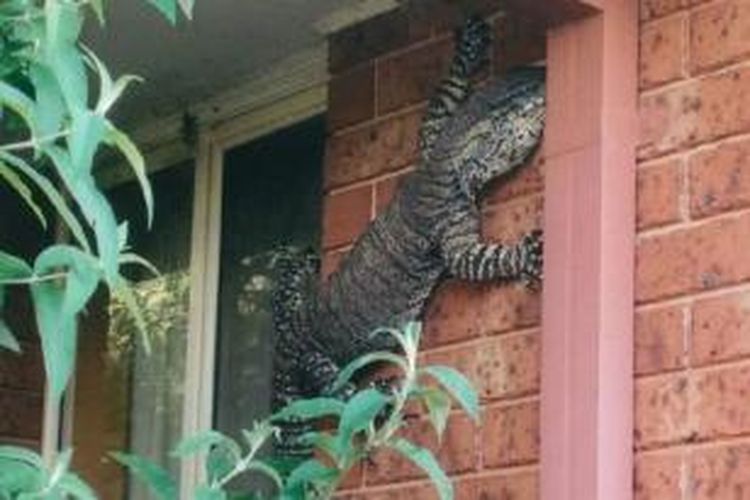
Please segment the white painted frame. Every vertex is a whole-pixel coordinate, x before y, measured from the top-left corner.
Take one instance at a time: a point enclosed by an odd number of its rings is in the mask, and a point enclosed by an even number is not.
[[[269,133],[322,113],[326,110],[327,96],[327,84],[323,79],[279,101],[200,133],[196,165],[195,194],[191,257],[191,289],[183,423],[183,435],[190,435],[212,428],[214,412],[214,396],[216,339],[222,221],[223,162],[226,151]],[[187,499],[204,472],[196,461],[185,461],[182,468],[181,498]]]

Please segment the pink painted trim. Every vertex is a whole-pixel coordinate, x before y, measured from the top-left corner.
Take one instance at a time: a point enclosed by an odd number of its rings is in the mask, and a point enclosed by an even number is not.
[[[637,2],[632,0],[579,1],[590,9],[587,17],[565,22],[553,20],[548,36],[548,120],[546,132],[545,229],[545,283],[544,287],[541,428],[541,500],[626,500],[632,498],[633,339],[632,335],[635,210],[635,146],[637,126]],[[569,0],[560,0],[561,11],[572,7]]]

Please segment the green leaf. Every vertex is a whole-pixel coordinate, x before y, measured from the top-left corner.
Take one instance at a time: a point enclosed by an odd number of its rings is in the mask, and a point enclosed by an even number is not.
[[[18,494],[24,492],[34,492],[39,491],[43,488],[44,482],[44,472],[39,468],[32,466],[27,463],[0,458],[0,498],[18,498]]]
[[[144,258],[137,254],[128,252],[121,254],[119,262],[120,262],[120,265],[137,265],[144,268],[148,271],[155,277],[161,276],[161,274],[155,266],[150,262]]]
[[[382,363],[395,364],[405,372],[409,369],[405,359],[395,354],[387,352],[372,352],[364,355],[352,361],[340,371],[332,388],[330,393],[335,394],[347,385],[356,372],[370,365],[377,363]]]
[[[335,461],[338,462],[341,452],[339,446],[339,442],[335,436],[329,433],[321,432],[313,432],[302,435],[300,439],[303,443],[307,444],[325,453],[329,457]]]
[[[35,276],[42,278],[65,268],[66,274],[64,279],[45,280],[32,283],[31,291],[34,302],[38,328],[41,338],[45,365],[52,395],[57,400],[62,395],[72,372],[75,362],[77,338],[77,315],[85,305],[96,289],[100,276],[96,266],[96,261],[88,255],[73,247],[62,245],[56,245],[49,248],[37,257],[34,268]]]
[[[0,163],[0,178],[4,179],[9,186],[16,192],[31,210],[41,224],[42,228],[47,229],[47,222],[42,210],[33,199],[33,195],[31,190],[25,183],[22,178],[17,175],[9,166],[1,162]]]
[[[469,381],[459,372],[451,367],[443,366],[428,366],[419,371],[422,373],[428,375],[436,379],[459,403],[475,422],[479,420],[479,400],[476,392]]]
[[[195,500],[224,500],[227,498],[227,494],[223,491],[219,489],[214,489],[208,486],[200,485],[194,490],[193,496]]]
[[[57,485],[57,484],[68,471],[72,457],[72,449],[68,449],[60,452],[58,455],[53,469],[49,479],[47,487],[51,489]]]
[[[43,460],[38,454],[28,449],[15,446],[5,445],[0,445],[0,460],[23,462],[37,469],[44,469],[45,467]]]
[[[108,144],[116,146],[125,157],[130,165],[140,186],[147,213],[147,219],[148,227],[151,227],[153,219],[153,194],[150,182],[147,176],[145,161],[142,155],[135,144],[130,139],[127,135],[112,125],[111,123],[107,122],[106,140]]]
[[[21,353],[21,349],[20,345],[15,337],[2,319],[0,319],[0,347],[10,350],[16,353]]]
[[[283,490],[283,481],[281,476],[278,471],[268,464],[262,461],[258,460],[252,460],[245,469],[248,471],[252,471],[257,472],[266,476],[272,480],[279,491]]]
[[[447,422],[451,408],[451,401],[449,395],[437,388],[428,388],[421,393],[420,397],[427,408],[430,420],[435,430],[439,440],[441,440],[447,425]]]
[[[428,476],[437,490],[441,500],[452,500],[454,496],[453,486],[438,462],[429,450],[419,447],[408,441],[398,437],[395,441],[389,444],[390,447],[411,461],[425,472]]]
[[[8,107],[21,117],[29,126],[33,128],[34,118],[34,102],[23,93],[4,81],[0,81],[0,105]]]
[[[319,461],[315,459],[309,459],[301,464],[296,468],[292,472],[287,480],[287,487],[293,489],[298,486],[319,481],[329,481],[333,479],[338,475],[338,470],[324,465]]]
[[[199,453],[206,453],[214,446],[224,442],[230,440],[226,435],[214,430],[208,430],[193,436],[190,436],[180,441],[172,453],[173,456],[184,458]]]
[[[35,134],[37,134],[39,139],[43,139],[59,132],[65,113],[65,104],[57,81],[48,67],[38,64],[33,64],[30,69],[29,72],[35,91],[34,122],[35,126]]]
[[[385,396],[380,390],[370,388],[363,391],[359,392],[349,400],[341,416],[338,428],[338,436],[340,444],[339,448],[342,449],[347,446],[354,434],[369,427],[373,423],[375,418],[393,398]]]
[[[76,47],[83,23],[83,15],[78,6],[72,3],[57,1],[52,1],[45,4],[46,38],[44,45],[43,57],[56,77],[68,109],[74,114],[86,109],[88,98],[88,84],[82,55]]]
[[[148,486],[155,497],[160,500],[176,500],[178,497],[178,489],[176,483],[162,467],[144,458],[134,455],[117,452],[109,453],[114,460],[128,468],[131,474],[142,481]]]
[[[106,22],[104,12],[104,0],[90,0],[90,5],[96,16],[101,26],[104,26]]]
[[[305,420],[317,419],[322,417],[331,416],[340,416],[344,410],[346,405],[340,400],[333,398],[319,397],[321,398],[300,399],[289,404],[271,417],[272,421],[296,419]]]
[[[254,422],[252,430],[243,429],[242,432],[244,438],[252,450],[258,450],[272,435],[278,435],[279,429],[271,424],[270,419],[258,422]]]
[[[97,496],[90,486],[83,481],[80,477],[73,473],[69,472],[60,479],[58,486],[62,491],[75,498],[82,500],[97,500]]]
[[[60,313],[62,317],[74,316],[82,310],[95,291],[100,280],[100,275],[97,262],[94,258],[72,246],[64,245],[55,245],[42,252],[37,258],[35,264],[35,275],[40,276],[52,273],[61,268],[67,269],[68,273],[65,285],[63,307]]]
[[[184,14],[188,19],[192,19],[194,6],[194,0],[179,0],[179,4]]]
[[[9,154],[0,151],[0,158],[10,165],[18,170],[33,182],[43,193],[68,227],[76,241],[85,251],[90,252],[90,248],[82,226],[65,201],[62,196],[50,181],[21,159]]]
[[[155,7],[172,25],[175,25],[177,20],[177,5],[176,0],[146,0],[147,2]]]
[[[209,450],[205,463],[206,473],[209,483],[213,483],[220,480],[234,469],[242,457],[233,451],[230,446],[217,445]]]
[[[73,169],[78,172],[90,172],[93,165],[94,156],[105,135],[105,121],[103,117],[91,111],[74,112],[71,128],[71,132],[68,138],[68,144],[70,152],[70,158]]]
[[[33,274],[32,268],[23,260],[10,254],[4,252],[0,250],[0,282],[10,280],[17,280],[30,278]]]
[[[130,83],[142,81],[142,78],[132,75],[126,75],[119,78],[113,82],[111,75],[106,67],[94,52],[86,47],[83,47],[87,57],[93,67],[99,76],[100,82],[100,94],[95,110],[97,114],[104,116],[121,96]]]

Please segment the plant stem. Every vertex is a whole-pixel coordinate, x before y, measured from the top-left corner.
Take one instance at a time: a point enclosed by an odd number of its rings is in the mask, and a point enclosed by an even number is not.
[[[23,141],[0,146],[0,151],[5,152],[9,152],[27,149],[34,149],[45,143],[53,142],[70,134],[70,130],[66,130],[40,138],[33,138]]]
[[[61,279],[65,279],[69,276],[67,272],[60,272],[56,273],[53,273],[41,276],[34,276],[27,278],[10,279],[6,279],[0,280],[0,286],[12,285],[28,285],[57,280]]]

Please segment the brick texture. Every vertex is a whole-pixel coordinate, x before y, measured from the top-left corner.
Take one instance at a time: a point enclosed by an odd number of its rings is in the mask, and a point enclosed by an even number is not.
[[[642,28],[640,40],[640,56],[639,79],[641,88],[649,88],[656,85],[676,80],[683,76],[684,67],[683,58],[685,54],[684,45],[686,34],[687,18],[683,16],[676,16],[646,24]]]
[[[349,245],[364,228],[367,221],[385,208],[418,160],[418,130],[426,103],[451,61],[453,44],[452,31],[470,11],[495,14],[501,3],[495,0],[472,1],[424,0],[348,29],[331,37],[330,58],[333,77],[330,89],[331,122],[325,169],[326,198],[323,233],[324,252],[323,271],[326,276],[337,267]],[[540,352],[541,295],[517,285],[464,283],[448,280],[436,289],[424,314],[423,363],[449,365],[465,373],[479,392],[484,418],[475,426],[457,408],[443,442],[438,445],[426,419],[411,422],[405,434],[434,451],[443,466],[455,480],[458,498],[532,500],[538,498]],[[543,210],[544,148],[519,172],[490,186],[482,200],[483,232],[486,239],[511,244],[524,233],[541,226]],[[546,47],[545,28],[525,20],[495,15],[492,19],[495,37],[490,64],[477,81],[480,86],[491,73],[502,74],[510,67],[544,59]],[[423,473],[394,454],[382,453],[365,469],[363,486],[348,485],[344,498],[436,498],[434,490],[414,481],[424,481]]]
[[[637,225],[639,232],[635,281],[637,305],[635,323],[636,414],[635,419],[636,464],[635,499],[702,500],[750,498],[749,452],[750,414],[748,408],[750,380],[750,324],[748,320],[750,267],[744,252],[750,242],[750,178],[748,172],[750,116],[747,111],[750,51],[750,3],[746,0],[641,0],[640,121]]]

